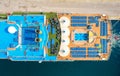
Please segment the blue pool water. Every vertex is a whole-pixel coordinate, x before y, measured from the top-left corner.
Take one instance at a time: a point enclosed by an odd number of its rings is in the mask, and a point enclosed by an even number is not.
[[[75,41],[84,41],[88,40],[88,34],[84,33],[75,33],[74,36]]]

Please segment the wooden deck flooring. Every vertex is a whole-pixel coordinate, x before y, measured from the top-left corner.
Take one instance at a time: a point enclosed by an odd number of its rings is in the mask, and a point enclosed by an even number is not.
[[[97,44],[101,44],[100,41],[100,39],[109,39],[109,36],[111,36],[111,30],[110,32],[111,26],[108,20],[107,21],[108,17],[109,16],[105,16],[105,17],[100,14],[58,14],[58,18],[62,17],[63,16],[64,16],[70,19],[71,21],[71,16],[87,16],[87,24],[89,24],[88,19],[89,16],[101,16],[101,18],[99,20],[99,28],[98,26],[97,28],[95,23],[89,25],[93,26],[92,27],[92,30],[91,31],[96,34],[94,37],[94,38],[93,42],[89,43],[88,41],[74,42],[74,37],[73,30],[80,32],[87,32],[90,31],[86,28],[88,27],[74,27],[70,25],[69,27],[70,33],[70,37],[69,35],[70,40],[70,44],[68,46],[69,48],[74,47],[83,47],[87,49],[87,48],[92,47],[96,47],[93,45]],[[78,58],[71,57],[70,52],[69,55],[65,57],[61,57],[60,55],[56,56],[58,57],[58,60],[105,60],[103,59],[107,60],[109,58],[111,46],[109,45],[112,43],[108,42],[107,46],[108,48],[107,49],[107,53],[106,54],[100,53],[99,57],[94,57],[92,58],[88,57],[88,50],[86,50],[87,54],[86,52],[86,56],[87,57],[83,58],[78,57]],[[108,33],[108,35],[106,36],[100,36],[100,21],[106,21],[108,24],[108,29],[107,27]]]

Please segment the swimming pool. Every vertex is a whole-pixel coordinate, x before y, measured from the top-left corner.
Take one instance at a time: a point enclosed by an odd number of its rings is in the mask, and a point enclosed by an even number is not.
[[[77,41],[84,41],[88,40],[88,34],[86,33],[75,33],[74,36],[74,40]]]

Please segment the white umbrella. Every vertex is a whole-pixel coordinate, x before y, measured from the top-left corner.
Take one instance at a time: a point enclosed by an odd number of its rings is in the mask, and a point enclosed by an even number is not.
[[[62,36],[65,37],[70,35],[70,31],[69,28],[62,28],[61,31]]]
[[[63,57],[67,56],[70,52],[70,50],[68,46],[63,46],[63,44],[60,48],[59,55]]]
[[[71,40],[67,37],[62,37],[61,41],[61,45],[69,45],[70,41]]]
[[[60,23],[60,26],[64,28],[65,27],[71,26],[70,25],[70,20],[66,17],[64,16],[59,19]]]

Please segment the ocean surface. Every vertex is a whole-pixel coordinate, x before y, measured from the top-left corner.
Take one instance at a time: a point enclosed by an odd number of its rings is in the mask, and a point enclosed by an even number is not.
[[[45,62],[41,63],[35,62],[15,62],[8,60],[0,60],[0,76],[120,76],[120,47],[118,43],[115,43],[112,48],[112,50],[110,58],[108,61],[83,61],[67,62]],[[114,20],[113,22],[112,20],[113,27],[112,29],[114,34],[119,35],[120,33],[120,21],[118,21],[118,22]]]

